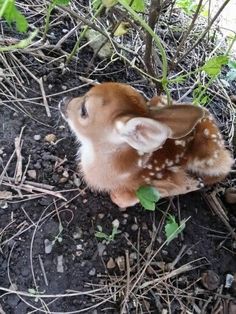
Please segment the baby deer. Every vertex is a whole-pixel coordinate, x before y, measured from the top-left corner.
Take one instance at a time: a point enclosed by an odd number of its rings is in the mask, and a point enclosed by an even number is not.
[[[222,137],[212,115],[204,108],[188,104],[175,104],[168,106],[165,98],[156,96],[148,102],[134,89],[128,85],[117,83],[103,83],[92,88],[83,96],[76,98],[64,98],[60,104],[60,110],[63,116],[81,143],[80,152],[80,170],[89,187],[96,190],[108,192],[113,202],[122,208],[132,206],[137,203],[136,190],[141,186],[152,186],[156,188],[162,197],[167,197],[182,194],[199,189],[204,185],[213,184],[225,178],[229,172],[233,163],[230,153],[225,149]]]

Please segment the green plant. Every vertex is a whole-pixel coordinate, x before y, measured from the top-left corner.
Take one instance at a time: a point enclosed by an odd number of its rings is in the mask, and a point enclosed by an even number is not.
[[[191,15],[195,12],[198,6],[198,1],[194,0],[177,0],[176,2],[176,6],[182,9],[186,14]],[[208,14],[208,13],[205,9],[204,11],[204,6],[201,6],[201,7],[200,11],[203,16],[207,16]]]
[[[180,224],[177,223],[174,216],[169,214],[168,213],[167,221],[165,225],[165,233],[167,244],[167,245],[181,233],[184,229],[186,225],[186,221],[188,220],[182,220]]]
[[[125,2],[129,5],[131,5],[131,7],[134,11],[139,12],[144,12],[145,8],[145,4],[144,0],[125,0]],[[117,4],[118,0],[93,0],[92,3],[93,9],[96,10],[102,4],[104,7],[109,8]]]
[[[43,39],[45,40],[47,32],[48,32],[49,28],[50,17],[53,9],[57,6],[59,5],[64,6],[68,5],[70,1],[71,0],[52,0],[49,5],[48,9],[47,10],[45,21],[45,26],[43,35]]]
[[[14,50],[18,49],[22,49],[27,47],[32,43],[33,37],[34,39],[38,32],[38,30],[35,30],[35,31],[31,33],[28,37],[28,38],[20,40],[18,43],[8,46],[4,46],[0,47],[0,52],[5,52]]]
[[[160,199],[160,193],[154,187],[148,186],[141,186],[136,192],[137,197],[139,200],[142,206],[147,210],[149,210],[153,211],[157,208],[155,203]],[[168,214],[167,219],[165,226],[165,230],[166,242],[168,244],[182,232],[185,227],[186,221],[188,220],[182,220],[180,224],[177,223],[174,216]],[[166,215],[164,212],[162,214]]]
[[[160,198],[160,194],[154,187],[148,186],[142,186],[136,191],[136,195],[140,202],[143,207],[147,210],[155,211],[155,204]]]
[[[119,225],[119,221],[117,219],[112,222],[112,230],[110,234],[103,232],[103,230],[102,226],[98,225],[97,227],[98,231],[95,232],[95,237],[105,240],[106,243],[108,244],[113,241],[114,241],[116,235],[122,232],[119,230],[118,229]]]
[[[61,236],[63,229],[63,227],[61,223],[59,223],[59,230],[58,234],[54,237],[54,239],[51,243],[52,246],[54,246],[56,242],[57,242],[61,243],[63,240],[62,236]]]
[[[28,23],[25,17],[18,9],[15,4],[15,0],[0,0],[0,18],[2,18],[2,17],[6,20],[9,25],[12,25],[14,22],[16,26],[16,29],[20,32],[26,32],[28,28]]]
[[[232,59],[231,58],[228,62],[228,64],[227,64],[229,68],[229,70],[226,76],[226,80],[231,81],[232,81],[236,80],[236,60]]]

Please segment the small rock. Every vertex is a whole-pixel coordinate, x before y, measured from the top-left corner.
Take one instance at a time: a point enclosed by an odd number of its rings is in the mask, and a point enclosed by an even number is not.
[[[225,288],[230,288],[232,285],[234,281],[234,276],[232,274],[228,274],[226,275],[225,284]]]
[[[3,209],[9,208],[8,207],[8,203],[4,200],[0,200],[0,208]]]
[[[78,177],[74,176],[73,181],[73,182],[76,187],[80,187],[81,185],[81,181]]]
[[[27,173],[30,178],[35,179],[36,179],[37,175],[36,170],[28,170]]]
[[[64,172],[62,174],[63,177],[68,178],[69,178],[69,174],[67,170],[64,170]]]
[[[119,225],[119,221],[120,220],[116,219],[112,222],[113,227],[118,229]]]
[[[12,199],[12,192],[8,191],[0,191],[0,199],[4,200],[8,199]]]
[[[103,254],[105,250],[106,247],[103,243],[99,242],[97,246],[98,252],[98,254],[100,257],[104,255]]]
[[[226,189],[225,195],[225,199],[227,203],[232,204],[236,204],[236,188],[231,187],[231,188]]]
[[[89,272],[90,277],[91,276],[95,276],[96,272],[96,269],[93,267]]]
[[[73,233],[73,238],[76,239],[80,239],[82,236],[82,229],[81,228],[77,228],[77,232]]]
[[[201,279],[203,286],[207,289],[211,291],[217,289],[219,287],[220,283],[220,279],[218,275],[213,271],[211,270],[207,270],[202,274]]]
[[[104,213],[99,213],[98,216],[99,219],[103,219],[105,215]]]
[[[46,142],[53,143],[56,141],[56,135],[54,134],[47,134],[44,139]]]
[[[62,29],[62,33],[67,33],[68,31],[68,29]]]
[[[110,269],[116,268],[115,267],[116,265],[114,260],[111,256],[107,263],[107,268]]]
[[[118,256],[115,260],[115,261],[118,266],[120,270],[121,271],[125,271],[125,257],[123,256]]]
[[[53,246],[51,241],[47,239],[45,239],[44,242],[45,248],[45,252],[46,254],[50,254],[52,250]]]
[[[62,273],[64,272],[63,259],[63,255],[59,255],[58,257],[57,255],[57,272]]]
[[[82,244],[78,244],[76,247],[77,250],[83,250],[83,248]]]
[[[41,139],[41,135],[34,135],[33,139],[36,141],[39,141]]]
[[[63,91],[67,90],[67,86],[66,85],[63,85],[61,86],[62,90],[65,90]]]
[[[137,224],[133,224],[131,227],[132,232],[133,231],[137,231],[138,229],[138,225]]]
[[[52,83],[51,85],[50,83],[48,86],[49,87],[47,88],[51,90],[53,87]]]

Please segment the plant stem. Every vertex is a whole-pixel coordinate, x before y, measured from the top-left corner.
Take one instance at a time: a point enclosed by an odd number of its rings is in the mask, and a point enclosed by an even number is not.
[[[180,63],[194,48],[200,43],[209,31],[212,26],[222,12],[226,6],[231,0],[226,0],[219,9],[209,24],[205,30],[193,45],[176,61],[176,64]]]
[[[234,37],[233,37],[228,49],[227,50],[226,55],[230,55],[229,54],[233,46],[236,41],[236,34],[234,34]]]
[[[126,10],[126,11],[130,13],[134,20],[138,21],[143,28],[151,35],[155,42],[157,46],[160,51],[162,59],[162,78],[161,80],[163,88],[165,90],[167,97],[169,103],[170,100],[170,93],[167,87],[168,82],[167,75],[167,70],[168,66],[167,61],[167,57],[164,49],[159,38],[154,32],[151,28],[135,11],[127,4],[125,0],[118,0],[118,1]]]
[[[45,41],[47,33],[49,29],[49,25],[51,13],[53,9],[55,6],[54,1],[52,1],[49,5],[46,16],[45,22],[45,26],[43,34],[43,41]]]
[[[87,24],[81,33],[79,37],[70,54],[67,58],[66,63],[67,64],[68,64],[76,53],[79,48],[81,42],[89,28],[89,27]],[[92,20],[93,21],[95,20],[97,16],[99,16],[104,7],[104,6],[105,5],[101,4],[95,13]]]
[[[153,38],[149,32],[147,32],[146,35],[146,45],[144,59],[145,64],[149,74],[152,76],[156,76],[156,74],[153,68],[152,61],[152,48]],[[149,11],[149,15],[148,24],[151,29],[154,30],[154,29],[159,17],[161,9],[161,0],[152,0],[150,6]],[[156,82],[156,85],[157,91],[161,92],[161,84]]]
[[[177,63],[175,63],[175,61],[178,57],[181,50],[184,44],[185,43],[188,36],[192,30],[194,26],[196,20],[199,15],[203,0],[199,0],[198,6],[195,12],[190,25],[187,30],[180,43],[176,51],[176,53],[174,57],[171,65],[170,68],[172,70],[176,67]]]

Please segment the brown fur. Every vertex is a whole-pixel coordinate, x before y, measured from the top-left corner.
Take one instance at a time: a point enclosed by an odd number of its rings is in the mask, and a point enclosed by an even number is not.
[[[200,188],[200,178],[207,184],[212,184],[224,178],[229,172],[233,162],[229,152],[225,149],[220,132],[214,120],[208,111],[199,107],[186,104],[167,106],[165,97],[156,96],[147,103],[141,95],[128,85],[116,83],[105,83],[93,87],[85,96],[72,99],[69,103],[65,103],[62,109],[64,116],[82,143],[81,156],[81,170],[88,185],[92,188],[110,193],[112,199],[118,206],[123,207],[131,206],[138,202],[135,192],[141,185],[150,185],[156,187],[163,197],[186,193]],[[87,119],[80,117],[83,103],[88,113]],[[155,137],[160,143],[155,148]]]

